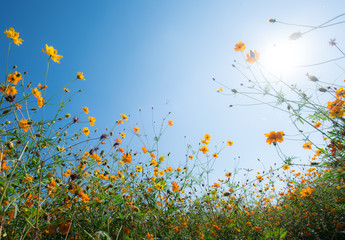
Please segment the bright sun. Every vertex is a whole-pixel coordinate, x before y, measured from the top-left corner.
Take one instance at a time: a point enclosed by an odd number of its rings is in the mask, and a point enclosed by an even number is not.
[[[305,58],[303,53],[303,49],[301,41],[286,40],[277,43],[263,51],[262,56],[261,62],[270,72],[275,73],[285,73],[290,70],[294,66],[301,64]]]

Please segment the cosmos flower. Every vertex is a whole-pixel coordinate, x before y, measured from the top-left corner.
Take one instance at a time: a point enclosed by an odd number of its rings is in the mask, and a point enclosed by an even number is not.
[[[240,41],[241,42],[236,43],[235,46],[234,50],[237,52],[238,51],[243,52],[246,48],[245,44],[244,43]]]
[[[89,112],[89,111],[88,107],[83,107],[82,109],[87,115]]]
[[[178,192],[179,190],[179,186],[177,182],[172,182],[172,188],[173,192]]]
[[[88,119],[90,125],[92,126],[96,125],[95,124],[96,119],[93,117],[89,116]]]
[[[84,136],[88,136],[90,132],[88,128],[86,127],[84,127],[82,131],[84,132],[82,133],[86,135]]]
[[[209,151],[207,147],[206,146],[202,146],[200,149],[201,153],[202,151],[204,155],[205,154]]]
[[[266,142],[271,145],[272,142],[274,145],[278,142],[282,142],[284,140],[283,135],[284,137],[284,133],[283,131],[277,132],[272,131],[268,134],[266,133],[265,135],[267,138]]]
[[[121,117],[124,121],[127,121],[128,119],[128,117],[124,114],[122,114]]]
[[[308,142],[306,143],[302,146],[304,149],[311,149],[312,147],[312,143],[310,142]]]
[[[23,40],[19,38],[19,33],[17,32],[15,32],[14,28],[10,27],[12,28],[9,28],[9,30],[5,30],[4,32],[6,35],[6,37],[11,38],[13,40],[14,44],[16,44],[18,47],[21,43],[22,45],[22,42]]]
[[[15,71],[14,73],[10,74],[7,78],[9,82],[15,85],[17,85],[17,84],[21,79],[22,81],[22,74],[19,72]]]
[[[249,63],[255,63],[258,59],[259,61],[260,55],[260,53],[255,50],[254,51],[250,50],[251,51],[247,53],[246,57],[247,57],[246,61]]]
[[[83,72],[78,72],[77,74],[77,78],[81,80],[85,80],[85,76],[84,78]]]
[[[24,120],[20,120],[19,123],[19,127],[21,127],[25,133],[26,132],[31,128],[31,125],[29,125],[26,119]]]
[[[62,56],[57,54],[57,50],[52,47],[54,46],[48,46],[46,43],[46,50],[44,50],[42,49],[43,52],[50,56],[51,59],[55,62],[60,63],[60,59],[64,57]]]

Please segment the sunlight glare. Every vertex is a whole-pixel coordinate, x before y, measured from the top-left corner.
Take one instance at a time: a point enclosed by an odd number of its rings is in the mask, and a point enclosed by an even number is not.
[[[267,70],[273,73],[277,73],[282,74],[291,71],[292,67],[296,66],[302,63],[305,58],[302,43],[303,42],[299,41],[286,40],[277,43],[270,47],[265,50],[262,55],[262,59],[261,63],[267,68]]]

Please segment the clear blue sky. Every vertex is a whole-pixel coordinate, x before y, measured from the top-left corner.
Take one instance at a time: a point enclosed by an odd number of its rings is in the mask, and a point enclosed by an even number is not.
[[[285,39],[293,32],[305,30],[300,28],[267,23],[269,18],[275,18],[286,22],[315,25],[319,24],[341,13],[345,5],[344,1],[191,1],[84,1],[6,1],[1,3],[0,20],[2,31],[13,26],[24,40],[21,47],[12,46],[11,50],[10,65],[17,64],[20,71],[29,71],[27,81],[43,83],[47,57],[41,50],[46,44],[54,46],[63,57],[60,64],[51,63],[48,78],[48,89],[58,88],[72,80],[77,72],[84,72],[86,81],[80,81],[70,87],[71,91],[84,90],[68,107],[67,112],[80,112],[81,107],[88,106],[92,116],[97,118],[96,127],[101,130],[112,126],[122,113],[131,115],[132,124],[141,121],[137,110],[141,107],[146,131],[151,134],[151,107],[155,105],[155,119],[158,123],[168,112],[172,112],[171,117],[175,124],[173,128],[168,128],[162,139],[162,155],[171,152],[170,162],[184,161],[185,147],[184,135],[197,150],[199,140],[208,132],[212,137],[211,145],[220,145],[222,141],[232,140],[235,146],[225,149],[216,163],[216,178],[223,175],[224,169],[231,170],[234,166],[233,158],[241,156],[240,167],[263,169],[256,159],[260,158],[267,168],[275,162],[280,162],[273,147],[266,144],[264,133],[272,131],[284,131],[288,135],[294,131],[285,115],[268,107],[239,107],[231,109],[226,106],[246,99],[222,96],[217,93],[218,85],[211,80],[213,76],[232,88],[238,88],[241,82],[245,81],[231,66],[234,59],[240,60],[239,55],[233,51],[236,42],[241,41],[245,42],[248,49],[256,49],[264,55],[263,49],[267,49],[281,39]],[[339,56],[334,50],[330,50],[327,43],[330,38],[337,37],[339,43],[344,42],[344,36],[339,27],[318,31],[303,38],[308,49],[306,64]],[[331,64],[329,73],[315,67],[313,73],[326,81],[335,79],[341,71]],[[0,72],[3,76],[8,41],[3,35],[0,39]],[[288,152],[306,154],[301,147],[302,141],[295,145],[281,145]],[[303,70],[294,76],[304,81],[307,70]],[[330,71],[336,75],[330,77]]]

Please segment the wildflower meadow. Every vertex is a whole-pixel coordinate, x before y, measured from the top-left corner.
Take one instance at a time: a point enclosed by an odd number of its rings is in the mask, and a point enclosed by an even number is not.
[[[221,147],[215,150],[211,145],[213,139],[207,130],[197,146],[186,145],[186,160],[178,166],[171,165],[168,154],[162,154],[159,148],[162,135],[168,135],[174,128],[174,121],[169,113],[158,123],[159,127],[153,138],[146,137],[144,126],[130,121],[132,117],[120,112],[112,127],[103,132],[96,129],[97,118],[87,106],[67,112],[65,107],[78,98],[69,88],[89,80],[85,70],[70,76],[70,81],[59,89],[50,88],[49,73],[52,64],[58,66],[65,58],[60,51],[48,43],[42,47],[41,53],[47,58],[44,80],[24,71],[10,56],[14,48],[19,52],[21,45],[28,44],[14,26],[8,26],[1,37],[8,39],[7,53],[6,58],[0,62],[1,68],[7,70],[1,81],[0,122],[1,141],[0,146],[0,239],[92,239],[96,240],[143,239],[341,239],[345,237],[345,80],[322,81],[310,72],[301,77],[314,86],[309,89],[301,89],[298,85],[287,83],[267,69],[260,61],[261,55],[266,54],[253,46],[247,46],[245,39],[230,44],[234,48],[232,57],[238,59],[228,67],[240,74],[244,82],[239,89],[216,78],[212,80],[217,87],[219,95],[245,97],[287,116],[303,141],[300,148],[310,153],[311,158],[296,164],[293,148],[288,153],[280,146],[293,137],[283,128],[261,133],[279,161],[263,171],[249,170],[256,173],[251,177],[242,177],[242,172],[234,166],[234,171],[228,171],[213,182],[212,170],[225,149],[231,149],[237,139],[226,139]],[[341,23],[340,15],[319,26],[306,26],[306,32],[296,32],[290,35],[290,41],[296,41],[310,32]],[[343,59],[345,54],[335,39],[331,39],[328,46],[337,51]],[[274,19],[269,19],[268,24],[287,24]],[[132,139],[140,143],[131,145]],[[130,138],[129,143],[123,143]]]

